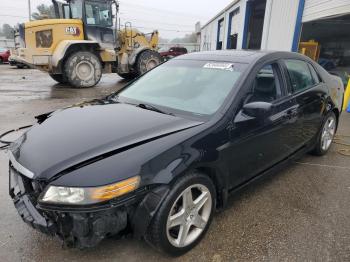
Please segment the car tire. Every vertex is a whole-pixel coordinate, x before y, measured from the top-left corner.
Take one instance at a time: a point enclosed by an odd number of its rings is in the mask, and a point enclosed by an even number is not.
[[[337,118],[334,112],[329,112],[326,116],[323,123],[319,133],[317,139],[314,149],[310,152],[314,155],[321,156],[326,154],[329,150],[334,138],[336,132],[337,126]]]
[[[162,59],[163,60],[161,56],[158,52],[151,50],[146,50],[140,53],[136,61],[135,68],[135,69],[137,76],[140,76],[144,74],[155,67],[162,63]]]
[[[212,181],[208,176],[196,172],[192,172],[175,181],[169,193],[154,216],[145,236],[145,240],[152,246],[158,250],[172,256],[179,256],[187,252],[199,243],[208,229],[211,222],[216,203],[216,194],[215,187]],[[193,202],[188,200],[191,192]],[[183,234],[183,232],[188,232],[188,234]]]
[[[66,84],[67,83],[67,79],[65,78],[63,74],[49,74],[50,77],[57,82],[62,84]]]
[[[70,85],[77,88],[87,88],[95,86],[100,80],[102,75],[102,66],[100,61],[98,57],[94,54],[90,52],[85,51],[82,51],[71,54],[65,62],[64,71],[65,77]]]
[[[0,57],[0,64],[3,64],[4,63],[3,58]]]

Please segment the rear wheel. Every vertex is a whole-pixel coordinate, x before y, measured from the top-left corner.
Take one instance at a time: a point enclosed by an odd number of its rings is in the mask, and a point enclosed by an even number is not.
[[[162,58],[158,52],[151,50],[145,50],[139,55],[136,61],[135,68],[136,71],[138,76],[142,75],[148,71],[159,65],[162,61]]]
[[[90,52],[82,51],[71,54],[65,62],[64,71],[65,77],[71,86],[78,88],[86,88],[95,86],[100,80],[102,75],[102,66],[100,61],[96,55]]]
[[[66,80],[64,76],[63,75],[63,74],[49,74],[51,78],[57,82],[62,84],[66,84],[67,82],[67,78]]]
[[[317,140],[315,147],[311,153],[315,155],[321,156],[327,153],[333,141],[335,135],[337,124],[337,120],[336,116],[334,112],[330,112],[325,118],[322,128],[318,137]]]
[[[152,221],[145,238],[148,243],[157,249],[173,256],[178,256],[184,254],[198,244],[206,232],[210,224],[215,206],[215,188],[210,178],[205,175],[197,173],[191,173],[177,180],[168,195],[155,215]]]

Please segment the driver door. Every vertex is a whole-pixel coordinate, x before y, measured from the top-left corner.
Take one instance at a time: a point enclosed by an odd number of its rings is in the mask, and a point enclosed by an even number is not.
[[[231,135],[230,169],[232,177],[232,188],[249,180],[255,176],[271,167],[291,154],[293,147],[290,143],[290,137],[296,135],[298,127],[295,125],[297,116],[294,99],[287,96],[286,82],[283,76],[280,64],[276,61],[257,68],[251,90],[243,100],[242,108],[235,117],[234,124]],[[243,111],[243,106],[255,102],[263,102],[271,104],[271,109],[263,116],[259,117],[248,115]]]

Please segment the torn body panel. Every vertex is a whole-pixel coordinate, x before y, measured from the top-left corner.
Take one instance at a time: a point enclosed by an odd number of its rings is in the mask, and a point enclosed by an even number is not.
[[[19,214],[25,223],[45,234],[53,236],[57,235],[63,242],[64,246],[79,248],[87,248],[94,247],[106,237],[117,235],[122,232],[135,232],[135,236],[142,236],[145,232],[152,218],[168,191],[168,186],[161,186],[149,191],[143,190],[143,192],[138,194],[138,197],[130,196],[119,202],[112,201],[101,206],[97,206],[83,209],[75,208],[65,208],[52,206],[48,208],[38,203],[37,199],[40,192],[44,186],[37,181],[32,180],[22,175],[18,172],[10,164],[10,195]]]

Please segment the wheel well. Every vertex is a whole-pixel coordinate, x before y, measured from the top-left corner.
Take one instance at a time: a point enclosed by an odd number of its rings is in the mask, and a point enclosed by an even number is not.
[[[61,72],[63,72],[63,66],[65,62],[71,54],[72,54],[79,51],[86,51],[94,53],[100,60],[102,64],[102,62],[100,56],[98,53],[99,44],[93,43],[88,44],[84,43],[85,44],[77,43],[79,44],[74,44],[70,45],[66,51],[64,56],[59,63],[58,67],[59,67]]]
[[[216,208],[219,209],[223,208],[226,202],[227,198],[227,191],[224,185],[224,182],[220,180],[217,173],[215,169],[208,167],[199,167],[195,169],[200,173],[209,176],[215,186],[216,192]]]
[[[332,110],[336,116],[337,124],[336,128],[338,128],[340,114],[339,110],[337,108],[333,108],[333,110]]]

